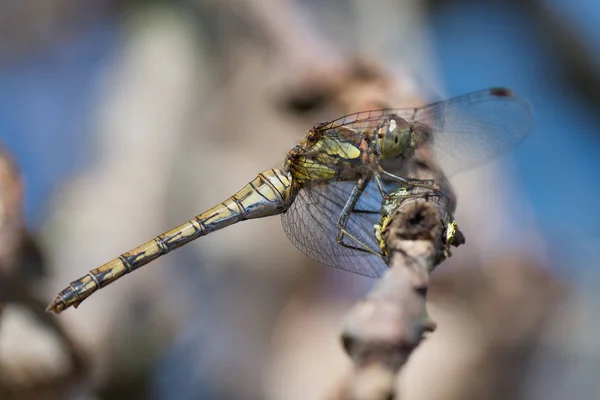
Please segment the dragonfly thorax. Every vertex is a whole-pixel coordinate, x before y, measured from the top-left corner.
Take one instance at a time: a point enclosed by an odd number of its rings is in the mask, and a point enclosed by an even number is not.
[[[401,156],[406,149],[411,145],[411,128],[408,122],[399,116],[394,115],[385,119],[380,127],[376,130],[376,143],[382,159],[389,159]]]

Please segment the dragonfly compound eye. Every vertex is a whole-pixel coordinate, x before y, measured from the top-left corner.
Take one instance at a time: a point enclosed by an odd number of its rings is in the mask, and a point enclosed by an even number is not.
[[[411,133],[410,127],[407,121],[397,116],[392,116],[381,129],[378,135],[378,144],[381,150],[382,158],[395,158],[401,155],[408,146],[410,145]]]

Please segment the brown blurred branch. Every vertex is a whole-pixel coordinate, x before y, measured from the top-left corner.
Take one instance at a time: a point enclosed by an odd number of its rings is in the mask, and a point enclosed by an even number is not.
[[[0,306],[14,304],[23,306],[43,327],[59,339],[62,349],[66,353],[69,364],[65,373],[57,374],[49,374],[42,378],[38,376],[31,376],[27,382],[14,382],[5,376],[4,371],[0,371],[0,397],[4,399],[57,399],[64,398],[65,393],[75,386],[87,373],[88,369],[87,361],[81,350],[57,322],[56,317],[45,312],[45,302],[38,299],[32,291],[31,286],[20,280],[10,277],[0,275],[0,290],[3,294],[8,296],[8,301]],[[62,367],[56,369],[63,371]]]
[[[61,394],[74,384],[74,380],[82,377],[86,370],[85,359],[76,345],[57,322],[54,316],[45,313],[45,302],[40,301],[36,295],[36,281],[40,280],[44,272],[44,258],[41,250],[26,229],[23,214],[24,193],[22,180],[18,169],[8,153],[0,147],[0,289],[0,328],[4,328],[1,323],[2,313],[7,305],[19,304],[58,339],[70,362],[67,374],[61,375],[53,371],[41,379],[37,377],[28,377],[26,385],[12,381],[10,371],[0,370],[0,397],[4,399],[17,398],[21,399],[32,398],[61,398]],[[5,364],[0,364],[0,367],[8,368]]]

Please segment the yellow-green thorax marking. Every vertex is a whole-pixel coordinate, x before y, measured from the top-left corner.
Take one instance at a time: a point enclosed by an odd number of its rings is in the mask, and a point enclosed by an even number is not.
[[[332,180],[357,180],[362,177],[381,159],[392,159],[402,156],[405,151],[410,148],[412,139],[412,127],[405,119],[391,115],[354,126],[334,126],[330,123],[318,125],[309,132],[289,153],[285,162],[285,168],[290,171],[297,185],[302,186],[326,183]]]
[[[356,180],[359,176],[359,170],[357,166],[368,163],[374,156],[364,137],[352,129],[344,127],[333,129],[321,130],[317,132],[312,131],[295,146],[289,153],[285,162],[285,167],[292,175],[296,185],[301,187],[318,184],[327,183],[333,180]]]

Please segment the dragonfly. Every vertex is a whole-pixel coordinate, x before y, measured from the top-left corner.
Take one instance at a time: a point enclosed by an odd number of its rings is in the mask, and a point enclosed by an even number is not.
[[[58,313],[72,306],[76,307],[93,293],[125,275],[198,238],[244,220],[281,215],[284,232],[296,248],[311,258],[326,265],[371,277],[379,277],[387,268],[373,228],[378,223],[382,204],[396,188],[421,187],[436,192],[435,182],[418,180],[402,176],[402,167],[419,147],[427,145],[433,152],[436,162],[448,176],[485,162],[512,148],[526,136],[531,128],[531,107],[526,99],[507,88],[489,88],[420,107],[364,111],[355,113],[330,121],[316,124],[288,153],[282,167],[265,170],[235,194],[209,210],[102,265],[69,284],[48,307],[47,311]]]

